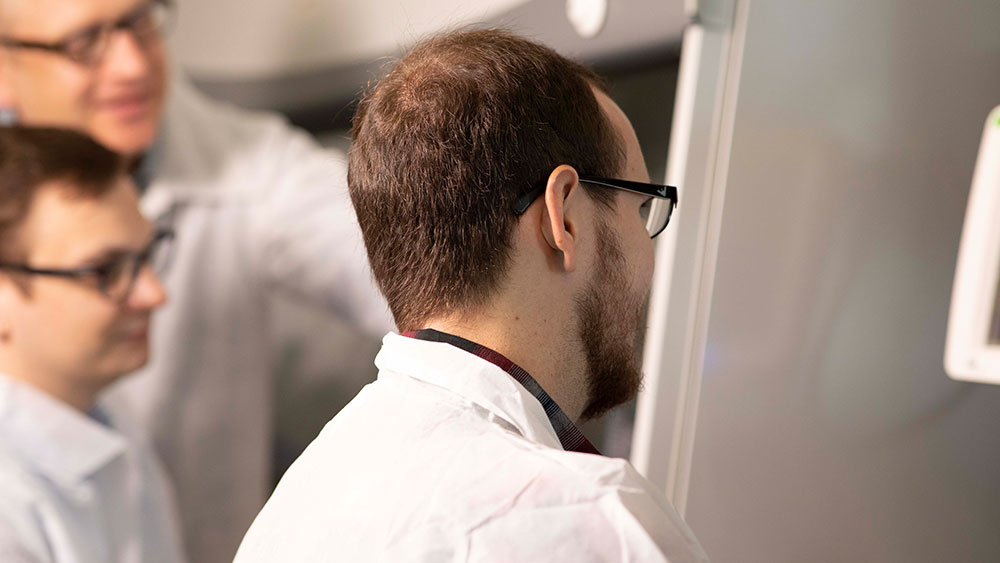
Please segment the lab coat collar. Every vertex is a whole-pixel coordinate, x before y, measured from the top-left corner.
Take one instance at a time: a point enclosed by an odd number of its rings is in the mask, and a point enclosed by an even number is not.
[[[15,454],[63,488],[74,488],[125,452],[127,447],[126,438],[99,420],[108,420],[107,416],[99,406],[88,416],[35,388],[0,374],[0,442],[7,445]]]
[[[131,175],[134,182],[140,193],[144,193],[157,175],[163,157],[167,124],[164,119],[160,126],[160,129],[153,143],[148,150],[140,156]]]
[[[383,345],[375,360],[375,364],[380,370],[402,374],[444,388],[481,407],[514,427],[527,439],[557,449],[562,447],[539,401],[513,378],[499,367],[482,358],[444,342],[434,342],[409,338],[390,332],[383,339]],[[379,379],[384,377],[380,372]]]

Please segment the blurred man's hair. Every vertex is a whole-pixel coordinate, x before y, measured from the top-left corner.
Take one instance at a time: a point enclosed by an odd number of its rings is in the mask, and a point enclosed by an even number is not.
[[[512,211],[513,201],[544,181],[556,166],[569,163],[582,175],[615,176],[624,162],[623,142],[600,107],[591,88],[604,89],[603,81],[593,72],[543,46],[500,30],[452,32],[423,42],[406,55],[360,102],[353,123],[348,179],[350,193],[364,237],[373,272],[400,330],[419,329],[429,318],[468,310],[484,303],[505,279],[510,259],[512,232],[518,219]],[[586,192],[606,209],[614,199],[614,192],[583,185]]]
[[[70,196],[101,197],[125,171],[125,163],[121,157],[79,132],[63,129],[14,126],[0,128],[0,257],[7,258],[19,252],[17,228],[28,213],[33,200],[39,189],[56,184]]]

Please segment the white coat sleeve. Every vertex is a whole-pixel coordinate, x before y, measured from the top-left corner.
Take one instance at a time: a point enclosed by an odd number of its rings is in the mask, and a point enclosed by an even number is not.
[[[256,271],[260,272],[264,282],[294,296],[325,307],[339,316],[347,323],[379,337],[394,327],[389,311],[371,275],[366,252],[347,188],[345,155],[337,151],[322,148],[304,132],[293,128],[276,119],[257,159],[267,179],[263,184],[265,191],[253,207],[251,230],[255,239],[250,246],[258,261]]]

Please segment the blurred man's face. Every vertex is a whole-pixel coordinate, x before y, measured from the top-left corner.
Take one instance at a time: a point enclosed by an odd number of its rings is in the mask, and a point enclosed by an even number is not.
[[[644,326],[643,305],[650,288],[653,269],[653,246],[640,208],[650,197],[622,191],[617,191],[614,210],[598,212],[597,237],[598,260],[588,285],[576,299],[579,332],[587,360],[589,399],[582,415],[583,419],[596,418],[611,408],[631,400],[638,392],[642,379],[638,343]],[[618,106],[603,93],[594,91],[600,104],[623,140],[626,151],[625,166],[619,175],[620,179],[649,182],[644,160],[633,128]]]
[[[147,264],[139,272],[131,291],[114,298],[101,291],[97,276],[75,278],[9,273],[0,285],[0,305],[7,337],[3,344],[7,367],[14,366],[22,373],[12,375],[30,378],[46,385],[83,390],[83,395],[94,394],[118,377],[144,365],[148,355],[148,334],[151,312],[165,302],[165,293],[151,267]],[[130,253],[142,252],[153,238],[153,228],[140,212],[137,191],[129,179],[123,177],[107,192],[97,199],[75,195],[72,190],[57,183],[43,187],[34,198],[27,216],[16,230],[17,261],[33,268],[70,269],[105,266]]]
[[[137,35],[127,30],[118,29],[112,32],[102,55],[90,63],[77,62],[57,53],[40,50],[11,47],[0,48],[0,104],[13,107],[23,124],[67,127],[83,131],[111,149],[126,155],[138,155],[152,144],[158,129],[165,95],[166,65],[163,43],[159,33]],[[9,39],[47,43],[56,43],[76,36],[94,26],[109,22],[117,22],[141,11],[153,0],[0,0],[0,34]]]

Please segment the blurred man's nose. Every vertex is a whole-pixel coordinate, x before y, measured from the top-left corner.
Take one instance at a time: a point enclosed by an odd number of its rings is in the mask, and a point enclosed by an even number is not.
[[[143,266],[139,273],[134,286],[128,297],[128,306],[133,309],[138,310],[150,310],[158,308],[166,302],[167,298],[167,294],[165,289],[151,266],[147,264]]]
[[[110,75],[117,78],[132,79],[144,78],[150,71],[150,43],[146,41],[140,41],[132,31],[119,29],[114,32],[109,40],[110,42],[101,65],[103,70]]]

